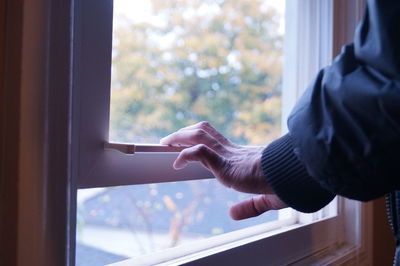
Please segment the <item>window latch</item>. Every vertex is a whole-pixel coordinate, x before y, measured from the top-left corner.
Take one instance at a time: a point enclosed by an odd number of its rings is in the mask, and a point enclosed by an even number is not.
[[[156,144],[139,144],[119,143],[115,143],[105,142],[104,147],[105,149],[110,150],[117,150],[125,154],[129,154],[131,155],[136,153],[151,152],[178,152],[183,151],[181,150],[191,147],[189,146],[175,146]]]

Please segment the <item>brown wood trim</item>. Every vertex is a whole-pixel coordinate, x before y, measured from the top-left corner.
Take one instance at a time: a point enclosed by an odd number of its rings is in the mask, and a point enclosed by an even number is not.
[[[57,0],[24,0],[23,50],[21,82],[20,125],[19,133],[20,143],[19,151],[18,240],[18,264],[36,266],[73,265],[74,261],[70,259],[71,245],[72,241],[70,231],[70,220],[74,211],[71,206],[74,201],[70,196],[72,189],[70,185],[70,150],[69,152],[71,83],[72,7],[73,1]]]
[[[0,167],[0,265],[73,265],[74,261],[69,261],[72,241],[69,237],[70,201],[69,197],[70,189],[69,154],[70,80],[71,58],[71,15],[72,1],[50,0],[6,0],[0,2]],[[24,9],[30,11],[24,13]]]
[[[365,8],[365,0],[351,0],[353,1],[345,0],[335,0],[333,3],[333,23],[334,27],[333,32],[333,57],[339,54],[343,45],[353,41],[354,35],[354,30],[349,31],[348,29],[355,29],[358,23],[363,16]]]
[[[76,194],[72,176],[71,164],[71,122],[72,112],[71,108],[72,102],[72,68],[73,18],[71,17],[74,1],[51,0],[51,20],[49,29],[48,80],[46,111],[47,135],[46,142],[47,146],[46,187],[46,194],[52,201],[46,204],[47,213],[44,221],[51,226],[47,230],[46,248],[50,251],[46,254],[45,265],[75,265],[75,234],[70,232],[75,232],[76,202]]]
[[[373,201],[373,205],[372,220],[373,218],[372,227],[372,265],[377,266],[388,266],[393,265],[393,261],[395,248],[395,239],[392,232],[388,222],[386,209],[385,198],[381,198]]]
[[[17,243],[18,233],[17,229],[18,221],[18,179],[19,171],[18,167],[19,147],[20,87],[21,67],[22,45],[22,15],[23,7],[22,0],[6,0],[0,2],[0,109],[0,182],[0,261],[2,265],[17,265]]]

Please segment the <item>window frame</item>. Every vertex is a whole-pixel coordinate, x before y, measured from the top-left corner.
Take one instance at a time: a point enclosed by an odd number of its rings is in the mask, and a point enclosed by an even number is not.
[[[177,154],[173,152],[163,153],[146,152],[129,155],[113,149],[105,149],[104,145],[108,142],[109,107],[110,99],[109,86],[110,80],[112,21],[103,18],[112,18],[112,0],[87,0],[74,2],[73,66],[72,75],[73,87],[72,91],[71,180],[72,186],[70,197],[72,204],[70,211],[70,247],[74,249],[75,223],[73,213],[76,209],[76,188],[80,188],[153,183],[193,179],[212,178],[211,173],[200,165],[194,164],[182,171],[174,171],[171,166]],[[179,247],[172,249],[176,258],[171,257],[170,251],[160,252],[159,256],[143,258],[147,262],[171,264],[177,263],[205,264],[226,262],[227,257],[236,264],[247,263],[249,257],[255,260],[253,265],[263,265],[266,260],[275,265],[280,265],[292,263],[355,261],[369,261],[365,233],[368,229],[369,207],[358,202],[339,198],[339,215],[303,225],[304,218],[300,217],[295,225],[269,232],[261,232],[228,240],[228,236],[220,236],[226,240],[210,248],[208,244],[196,250],[184,251]],[[332,13],[333,32],[331,37],[321,28],[313,28],[320,31],[319,38],[329,43],[313,42],[319,46],[307,49],[308,53],[300,53],[302,58],[295,56],[297,61],[289,63],[296,68],[295,72],[286,70],[284,75],[290,76],[284,86],[297,89],[283,91],[284,117],[319,68],[327,64],[331,58],[328,51],[335,51],[353,35],[354,27],[361,14],[362,0],[346,1],[320,1],[314,0],[308,2],[308,12],[330,6]],[[296,36],[295,45],[284,47],[293,53],[309,46],[315,36],[309,30],[307,41],[299,41],[303,35],[299,32]],[[289,15],[292,22],[299,18],[300,3],[295,0],[287,0],[287,4],[293,14]],[[143,171],[137,171],[147,161],[158,161],[158,167],[148,167]],[[323,59],[310,53],[323,48],[327,50],[319,52],[328,56]],[[300,65],[303,59],[315,58],[305,69]],[[74,265],[74,251],[70,251],[69,265]],[[132,263],[128,260],[115,265]],[[358,12],[356,16],[352,15],[354,10]],[[284,243],[285,251],[281,245],[276,243]],[[317,20],[324,21],[320,15]],[[341,10],[347,10],[343,16]],[[164,169],[160,176],[160,168]],[[310,20],[307,25],[313,25]],[[293,241],[299,238],[303,241]]]
[[[5,99],[9,101],[9,97],[15,97],[18,104],[19,114],[6,109],[4,115],[15,120],[20,128],[6,128],[6,133],[15,134],[15,142],[7,143],[7,147],[15,148],[18,155],[17,170],[13,165],[5,164],[5,169],[15,171],[12,176],[5,176],[5,180],[12,179],[15,184],[16,201],[9,206],[15,207],[16,217],[11,217],[15,225],[15,245],[10,248],[16,251],[9,255],[10,259],[21,265],[74,265],[75,239],[76,188],[75,179],[77,172],[76,157],[79,151],[75,145],[72,122],[76,115],[72,109],[73,99],[73,70],[72,46],[75,40],[73,30],[74,0],[67,1],[33,0],[8,1],[7,12],[7,20],[16,23],[6,23],[7,44],[5,48],[6,62],[16,66],[14,75],[4,75],[5,84],[11,85],[6,88],[10,93]],[[333,249],[311,254],[303,254],[305,259],[296,262],[308,265],[307,261],[323,264],[334,263],[368,265],[372,263],[370,258],[372,241],[372,203],[364,204],[345,199],[340,210],[346,216],[337,232],[344,235],[343,250],[333,245]],[[334,19],[340,22],[334,25],[344,25],[345,29],[339,29],[333,40],[346,40],[346,25],[351,24],[354,19],[354,12],[349,12],[350,23],[342,7],[359,5],[362,1],[335,0]],[[220,252],[219,260],[228,254],[231,260],[236,257],[253,258],[245,249],[235,248]],[[344,41],[335,41],[333,50],[337,51]],[[323,260],[324,254],[332,260]],[[201,262],[212,257],[205,257]],[[263,256],[267,255],[264,248]],[[10,244],[7,240],[4,245]],[[250,245],[247,250],[252,249]]]
[[[112,40],[112,25],[113,9],[111,0],[98,1],[93,0],[77,1],[75,8],[75,30],[74,69],[74,83],[77,89],[74,97],[75,117],[74,121],[75,133],[74,140],[77,144],[79,160],[77,183],[78,188],[100,187],[177,181],[182,180],[195,179],[214,178],[210,172],[199,164],[194,163],[179,171],[174,170],[172,165],[178,154],[177,152],[138,152],[134,154],[123,153],[119,150],[107,148],[109,126],[111,62]],[[156,167],[141,167],[152,162],[157,162]],[[131,178],[134,172],[135,178]]]

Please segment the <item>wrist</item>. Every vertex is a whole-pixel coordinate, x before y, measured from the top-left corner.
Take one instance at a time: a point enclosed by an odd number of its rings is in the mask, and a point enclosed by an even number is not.
[[[262,161],[261,161],[263,170],[266,176],[266,181],[277,196],[289,206],[301,212],[313,212],[318,210],[327,204],[333,199],[335,195],[324,188],[312,177],[308,173],[304,165],[295,154],[293,150],[293,146],[291,136],[288,134],[273,142],[263,151]]]
[[[258,194],[274,194],[273,190],[272,190],[268,184],[267,179],[267,178],[263,169],[262,162],[263,150],[264,152],[265,147],[259,146],[258,147],[254,147],[254,152],[252,158],[252,171],[251,175],[257,180],[258,180],[260,191],[259,189]]]

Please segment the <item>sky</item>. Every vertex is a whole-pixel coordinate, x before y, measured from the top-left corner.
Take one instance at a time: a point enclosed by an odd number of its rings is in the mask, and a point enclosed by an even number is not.
[[[117,13],[132,14],[141,14],[142,10],[148,6],[148,1],[140,0],[114,0],[114,9]],[[283,12],[285,7],[285,0],[265,0],[265,2],[269,5],[273,6],[279,10],[279,11]]]
[[[150,1],[142,0],[114,0],[114,15],[123,15],[131,19],[135,19],[139,21],[144,21],[148,20],[148,15],[150,7]],[[282,14],[284,13],[285,7],[285,0],[264,0],[265,4],[275,7]],[[282,21],[281,26],[283,31],[284,24],[283,22],[284,16],[282,15]],[[116,24],[118,25],[118,20]]]

